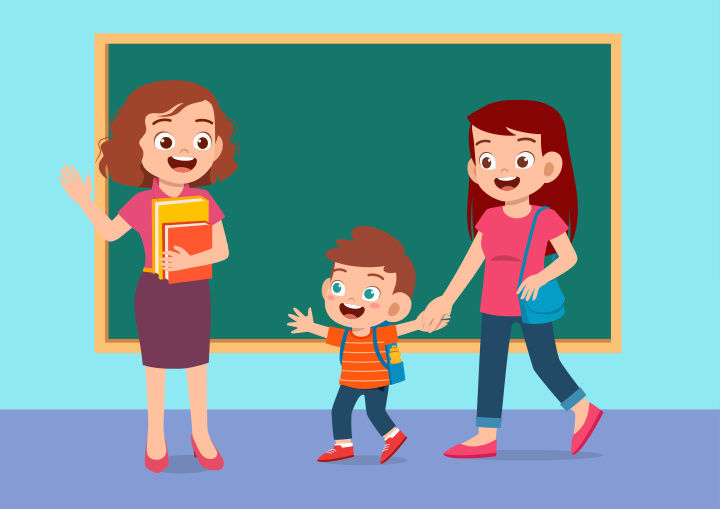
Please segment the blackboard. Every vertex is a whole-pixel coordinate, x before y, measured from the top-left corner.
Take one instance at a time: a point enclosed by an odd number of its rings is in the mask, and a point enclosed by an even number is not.
[[[332,266],[323,254],[357,225],[373,225],[396,235],[417,267],[417,282],[411,319],[444,290],[471,242],[466,227],[468,114],[491,101],[517,98],[539,100],[554,106],[565,119],[579,198],[579,220],[574,243],[580,262],[559,280],[567,299],[566,315],[555,324],[557,339],[599,345],[612,340],[620,325],[612,322],[614,306],[619,306],[619,288],[613,288],[613,249],[619,250],[619,232],[613,230],[613,165],[612,41],[604,43],[319,43],[191,43],[107,43],[107,122],[134,88],[156,80],[177,79],[194,81],[212,90],[224,111],[236,120],[239,168],[228,180],[207,187],[224,212],[231,258],[215,266],[211,284],[213,308],[212,338],[226,344],[291,338],[285,319],[291,308],[312,306],[317,322],[328,323],[319,288]],[[132,297],[144,260],[138,233],[131,232],[109,246],[107,253],[107,342],[137,338]],[[438,334],[413,334],[433,351],[444,351],[443,341],[478,339],[482,270],[455,305],[452,324]],[[108,182],[108,208],[111,218],[138,189]],[[299,344],[309,339],[292,337]]]

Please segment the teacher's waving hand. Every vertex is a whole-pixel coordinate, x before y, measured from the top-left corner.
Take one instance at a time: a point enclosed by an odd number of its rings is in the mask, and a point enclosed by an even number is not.
[[[497,451],[496,430],[500,427],[508,351],[512,324],[520,323],[534,370],[566,410],[573,410],[575,420],[571,451],[574,455],[585,445],[603,412],[588,402],[583,391],[568,373],[558,356],[552,322],[563,314],[563,297],[555,279],[573,267],[578,258],[571,242],[577,226],[577,195],[564,122],[559,113],[548,105],[536,101],[513,100],[492,103],[471,114],[469,140],[471,158],[468,163],[469,182],[467,212],[468,228],[473,241],[464,259],[443,295],[433,300],[422,314],[423,330],[436,330],[450,316],[453,305],[484,262],[486,263],[480,308],[481,314],[480,334],[481,338],[476,423],[479,432],[470,439],[447,450],[444,455],[455,458],[475,458],[495,456]],[[558,257],[545,268],[544,256],[556,253]]]

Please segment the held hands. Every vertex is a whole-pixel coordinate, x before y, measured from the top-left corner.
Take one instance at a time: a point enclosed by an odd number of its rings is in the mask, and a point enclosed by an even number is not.
[[[540,288],[547,283],[539,273],[528,277],[521,284],[516,293],[520,295],[520,299],[528,301],[536,299]]]
[[[92,184],[90,174],[87,174],[85,183],[72,165],[65,165],[61,170],[62,175],[59,178],[64,189],[73,201],[79,204],[90,200],[90,198],[92,191]]]
[[[444,296],[440,296],[429,303],[425,310],[421,313],[417,319],[421,326],[421,331],[429,333],[436,331],[444,327],[449,323],[454,302]]]
[[[192,260],[192,256],[186,250],[179,246],[172,246],[176,251],[163,251],[163,256],[161,259],[161,266],[163,270],[168,272],[190,268],[195,266]]]
[[[313,332],[314,327],[315,323],[314,322],[311,308],[308,309],[307,316],[303,315],[297,308],[292,308],[296,314],[287,314],[293,321],[287,323],[288,326],[296,328],[290,332],[293,334],[300,333]]]

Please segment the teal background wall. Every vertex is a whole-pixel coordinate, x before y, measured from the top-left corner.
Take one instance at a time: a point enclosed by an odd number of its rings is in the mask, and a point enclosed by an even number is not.
[[[27,8],[16,3],[4,8],[5,30],[0,33],[2,52],[2,158],[6,191],[0,203],[3,220],[0,351],[0,408],[144,408],[144,376],[138,355],[93,354],[93,238],[90,224],[57,182],[60,167],[69,162],[85,173],[93,169],[93,33],[100,32],[616,32],[623,33],[623,354],[564,354],[567,367],[595,402],[606,408],[720,408],[720,330],[716,316],[719,310],[720,170],[718,155],[720,129],[720,33],[717,29],[720,7],[717,2],[638,2],[608,1],[588,7],[572,2],[538,2],[520,0],[502,7],[499,2],[447,1],[437,5],[417,2],[365,2],[344,8],[339,2],[216,2],[199,6],[196,2],[151,3],[143,2],[68,4],[37,3]],[[214,408],[329,408],[336,389],[337,361],[334,355],[267,355],[225,354],[211,357],[209,405]],[[405,355],[412,378],[395,389],[389,405],[395,408],[473,408],[476,393],[477,355],[466,354]],[[557,408],[557,404],[532,371],[526,355],[511,355],[505,408]],[[167,408],[183,408],[187,406],[186,385],[180,372],[168,376]],[[298,373],[290,387],[276,381],[275,372]]]

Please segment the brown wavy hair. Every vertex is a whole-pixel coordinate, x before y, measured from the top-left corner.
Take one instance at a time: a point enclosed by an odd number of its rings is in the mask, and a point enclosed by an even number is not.
[[[176,106],[172,114],[176,114],[188,105],[204,101],[208,101],[213,107],[216,123],[216,135],[223,139],[223,150],[207,173],[190,185],[195,187],[209,185],[215,182],[224,180],[236,170],[238,164],[235,160],[236,146],[233,141],[235,122],[221,110],[215,97],[207,88],[192,82],[176,80],[154,82],[138,87],[128,97],[110,124],[110,136],[100,141],[99,169],[102,175],[120,184],[148,188],[152,187],[153,177],[142,165],[142,150],[138,142],[146,132],[145,119],[148,114],[165,112]]]

